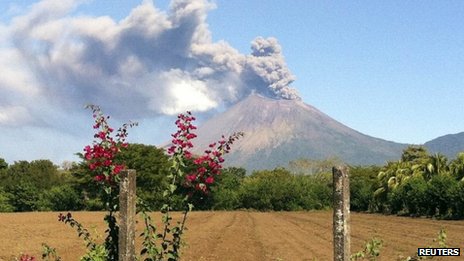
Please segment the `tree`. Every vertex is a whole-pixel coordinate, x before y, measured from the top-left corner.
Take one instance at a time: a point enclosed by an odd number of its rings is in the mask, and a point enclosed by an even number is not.
[[[424,177],[426,180],[430,180],[433,176],[447,174],[449,173],[448,159],[443,155],[441,154],[435,154],[428,157],[428,162],[426,163],[426,167],[424,173],[423,172]]]
[[[101,210],[104,208],[103,203],[100,199],[102,195],[102,191],[101,190],[88,168],[85,162],[81,161],[80,163],[72,165],[69,171],[72,178],[70,179],[69,184],[76,192],[79,197],[84,209],[89,210]],[[77,154],[82,158],[83,158],[82,154]]]
[[[0,158],[0,171],[3,170],[7,169],[8,167],[8,163],[2,158]]]
[[[64,184],[66,185],[56,186],[47,191],[43,194],[44,206],[43,207],[48,210],[59,211],[63,211],[78,210],[82,209],[82,204],[78,194],[72,186],[68,184]]]
[[[373,195],[378,186],[377,174],[379,173],[380,167],[376,166],[354,166],[350,168],[350,206],[351,210],[356,211],[367,211],[372,203]]]
[[[0,212],[10,212],[14,211],[14,206],[10,204],[11,198],[11,194],[10,194],[6,192],[0,187]]]
[[[413,165],[416,164],[424,162],[428,157],[428,153],[427,149],[423,146],[410,145],[405,149],[404,149],[401,157],[401,161],[404,162],[409,162],[413,164]]]
[[[428,208],[428,216],[435,216],[444,218],[448,218],[452,216],[451,210],[451,206],[455,197],[453,193],[457,191],[456,187],[458,186],[458,182],[449,175],[437,175],[432,177],[428,183],[428,187],[426,193],[426,200]]]
[[[15,211],[21,212],[26,211],[35,211],[39,210],[40,190],[33,184],[29,182],[22,182],[11,186],[8,191],[11,195],[10,201],[12,206],[13,206]]]
[[[55,185],[60,184],[61,179],[58,171],[56,166],[49,160],[35,160],[30,162],[26,161],[20,161],[16,162],[8,167],[6,178],[6,184],[15,185],[24,182],[28,182],[34,185],[39,190],[49,189]]]
[[[454,178],[462,182],[464,182],[464,152],[461,152],[460,154],[459,152],[455,159],[451,162],[449,166],[450,170],[451,173]]]
[[[159,209],[163,203],[163,192],[167,184],[167,176],[169,173],[170,164],[164,150],[151,145],[137,144],[129,144],[127,148],[121,151],[117,158],[120,163],[124,162],[129,169],[135,169],[137,172],[137,195],[150,207],[154,209]]]
[[[213,200],[212,207],[214,209],[228,210],[232,210],[240,208],[241,206],[239,190],[246,175],[246,170],[242,168],[229,167],[223,170],[221,174],[217,179],[217,183],[211,188],[211,192]]]
[[[289,210],[289,205],[289,201],[294,195],[294,190],[288,190],[288,186],[291,181],[292,176],[289,171],[282,168],[278,168],[271,171],[267,170],[253,172],[251,176],[244,180],[241,192],[241,200],[243,207],[260,210]]]

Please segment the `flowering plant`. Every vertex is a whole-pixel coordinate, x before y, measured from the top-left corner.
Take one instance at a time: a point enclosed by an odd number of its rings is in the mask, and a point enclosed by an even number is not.
[[[109,116],[105,116],[102,112],[99,106],[91,105],[86,106],[92,110],[95,123],[92,127],[97,131],[94,135],[94,140],[92,146],[86,146],[84,149],[85,152],[84,157],[89,169],[94,175],[95,180],[102,186],[105,193],[104,201],[106,205],[107,214],[104,219],[108,225],[106,232],[107,236],[105,240],[105,247],[109,260],[116,260],[118,257],[118,238],[119,228],[114,214],[118,209],[118,187],[120,179],[118,174],[125,166],[114,161],[117,154],[128,145],[126,141],[127,134],[127,129],[137,125],[137,123],[129,123],[124,124],[118,130],[114,138],[112,135],[114,129],[109,126],[108,122]]]
[[[230,151],[230,147],[234,141],[244,135],[241,132],[235,133],[226,140],[224,136],[216,143],[209,144],[209,149],[205,150],[204,155],[198,157],[194,156],[191,150],[193,146],[192,140],[198,136],[193,131],[197,128],[192,124],[195,119],[189,111],[184,114],[180,114],[175,123],[177,127],[177,132],[172,135],[172,144],[167,150],[168,155],[170,155],[171,168],[171,172],[168,176],[170,183],[168,188],[164,191],[163,195],[166,200],[161,209],[163,215],[162,220],[164,225],[164,229],[162,233],[156,234],[156,229],[151,223],[150,217],[144,212],[142,212],[147,229],[142,234],[144,239],[141,254],[147,256],[146,261],[157,260],[178,260],[180,256],[181,239],[185,226],[188,213],[193,209],[192,198],[196,193],[205,194],[209,193],[209,186],[213,184],[215,176],[219,175],[224,161],[223,155]],[[172,219],[170,212],[174,203],[173,200],[175,193],[179,193],[182,191],[186,192],[182,200],[183,208],[183,215],[182,220],[177,222],[175,225],[171,224]],[[157,247],[156,240],[161,240],[161,246]],[[193,168],[188,166],[193,164]]]
[[[163,227],[162,233],[157,233],[156,227],[152,224],[151,217],[147,214],[148,208],[144,206],[140,199],[142,216],[146,227],[141,235],[143,240],[140,254],[144,261],[161,260],[178,260],[180,256],[181,239],[185,226],[187,215],[193,208],[193,196],[199,193],[203,195],[208,194],[216,176],[219,175],[224,161],[223,155],[229,152],[233,142],[244,133],[235,133],[227,139],[223,136],[218,142],[210,144],[208,149],[204,151],[204,155],[196,156],[190,151],[193,147],[192,141],[196,136],[193,131],[197,128],[192,123],[195,119],[190,112],[179,115],[176,121],[177,132],[173,134],[172,145],[168,148],[167,153],[170,157],[171,168],[168,176],[169,184],[163,194],[165,202],[161,208]],[[88,231],[69,213],[59,215],[59,221],[69,225],[77,230],[79,236],[85,240],[88,253],[82,257],[81,261],[118,260],[118,238],[119,228],[114,214],[118,209],[118,186],[120,181],[119,172],[127,167],[115,160],[119,152],[128,145],[126,141],[128,128],[137,125],[137,123],[124,124],[113,138],[114,129],[109,126],[108,122],[109,116],[105,116],[98,106],[90,105],[87,107],[92,110],[95,123],[93,127],[96,131],[92,145],[85,146],[83,158],[95,181],[103,188],[107,214],[104,218],[109,228],[105,231],[107,236],[103,245],[97,244]],[[170,214],[174,205],[174,197],[180,194],[182,196],[183,218],[174,225]],[[46,246],[46,257],[55,257],[55,261],[61,260],[56,253],[55,249]],[[23,261],[35,261],[33,257],[25,256]]]
[[[84,156],[89,168],[95,175],[95,181],[105,184],[107,188],[114,188],[118,184],[119,178],[118,173],[126,167],[122,164],[118,164],[114,162],[115,156],[120,152],[122,148],[126,148],[128,144],[126,141],[128,127],[132,127],[137,125],[137,123],[124,124],[121,128],[118,129],[116,136],[116,141],[111,134],[113,133],[114,129],[110,127],[107,121],[110,117],[103,114],[99,106],[89,105],[86,107],[92,109],[93,113],[93,117],[95,120],[95,125],[92,126],[98,132],[93,135],[95,139],[92,146],[88,145],[84,148],[85,153]]]
[[[122,149],[128,146],[126,140],[127,134],[127,129],[137,125],[137,123],[125,123],[117,131],[113,138],[114,129],[109,126],[108,121],[110,117],[104,115],[99,106],[89,105],[85,108],[90,108],[93,113],[94,123],[93,128],[96,131],[92,145],[88,145],[84,147],[84,151],[83,158],[94,179],[101,187],[104,192],[104,200],[107,213],[104,219],[108,226],[106,233],[105,243],[102,245],[95,243],[90,234],[79,222],[72,217],[71,213],[59,215],[59,221],[76,228],[79,237],[83,237],[88,250],[87,254],[81,258],[81,261],[94,260],[118,260],[118,241],[119,227],[114,213],[119,209],[118,193],[120,177],[118,175],[126,166],[115,161],[116,156],[120,153]]]

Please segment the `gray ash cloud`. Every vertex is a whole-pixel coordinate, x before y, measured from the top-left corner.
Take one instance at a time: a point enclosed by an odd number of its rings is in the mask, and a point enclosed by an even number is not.
[[[251,54],[242,54],[224,41],[213,42],[206,21],[207,13],[216,6],[207,0],[172,0],[168,11],[158,10],[151,1],[145,1],[133,9],[128,16],[118,21],[106,16],[96,17],[77,15],[73,11],[79,6],[79,1],[65,0],[61,1],[43,0],[32,6],[29,10],[14,18],[7,24],[0,24],[0,35],[4,41],[0,46],[0,65],[5,73],[0,74],[0,125],[26,124],[34,119],[46,118],[58,108],[71,111],[82,108],[82,104],[91,103],[99,104],[117,116],[144,117],[155,117],[159,115],[172,115],[186,110],[207,111],[222,105],[230,105],[254,93],[278,99],[299,99],[298,93],[291,85],[295,78],[288,68],[278,41],[274,38],[258,37],[251,42]]]

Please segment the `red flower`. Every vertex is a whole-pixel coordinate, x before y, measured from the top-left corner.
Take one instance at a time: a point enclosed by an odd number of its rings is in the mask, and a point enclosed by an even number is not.
[[[103,164],[105,166],[110,166],[112,163],[112,161],[110,160],[105,160]]]
[[[135,123],[125,124],[120,128],[118,130],[114,139],[110,134],[115,130],[110,127],[107,121],[110,116],[104,116],[99,107],[97,106],[89,106],[93,111],[93,115],[95,122],[93,128],[97,130],[94,136],[95,139],[92,146],[84,146],[84,158],[87,162],[89,168],[94,174],[95,181],[100,182],[105,182],[113,186],[117,184],[115,176],[117,174],[124,168],[124,166],[115,164],[114,160],[116,156],[122,149],[129,145],[125,142],[125,137],[127,137],[127,128],[137,125]]]
[[[115,175],[119,173],[120,171],[124,169],[124,166],[122,165],[116,165],[113,170],[113,174],[115,174]]]
[[[196,179],[196,175],[194,174],[190,174],[192,175],[187,175],[186,179],[190,182],[194,182]]]
[[[22,254],[19,259],[19,261],[34,261],[38,260],[33,256],[30,256],[26,254]]]
[[[197,137],[197,135],[193,133],[188,133],[186,137],[188,140],[192,139]]]
[[[214,183],[214,179],[211,175],[210,177],[207,177],[205,181],[207,184],[211,184]]]
[[[98,133],[98,137],[101,139],[105,139],[106,135],[106,133],[102,131]]]
[[[208,186],[214,183],[214,175],[219,175],[222,168],[221,163],[224,162],[223,155],[229,152],[230,146],[237,137],[242,136],[242,133],[234,134],[226,140],[223,135],[220,141],[210,144],[209,149],[205,150],[203,155],[192,160],[194,167],[193,172],[185,176],[184,185],[187,188],[191,188],[191,190],[186,192],[189,197],[194,195],[196,191],[207,194],[209,190]],[[197,129],[192,123],[195,119],[189,111],[185,114],[179,114],[175,123],[177,126],[177,132],[171,135],[173,137],[171,146],[167,149],[167,153],[175,158],[179,157],[183,160],[188,160],[192,158],[192,153],[188,150],[193,147],[191,140],[197,137],[197,135],[191,131]]]
[[[96,167],[96,163],[91,163],[90,165],[89,163],[89,168],[90,170],[94,170]]]

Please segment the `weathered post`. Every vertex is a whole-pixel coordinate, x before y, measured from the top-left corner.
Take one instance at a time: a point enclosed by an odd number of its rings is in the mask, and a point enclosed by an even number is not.
[[[135,236],[136,202],[136,170],[124,170],[120,172],[121,177],[120,186],[119,202],[120,206],[119,225],[119,261],[131,261],[135,260]]]
[[[333,233],[334,255],[334,261],[350,261],[350,193],[349,178],[348,167],[338,167],[333,167],[333,207]]]

